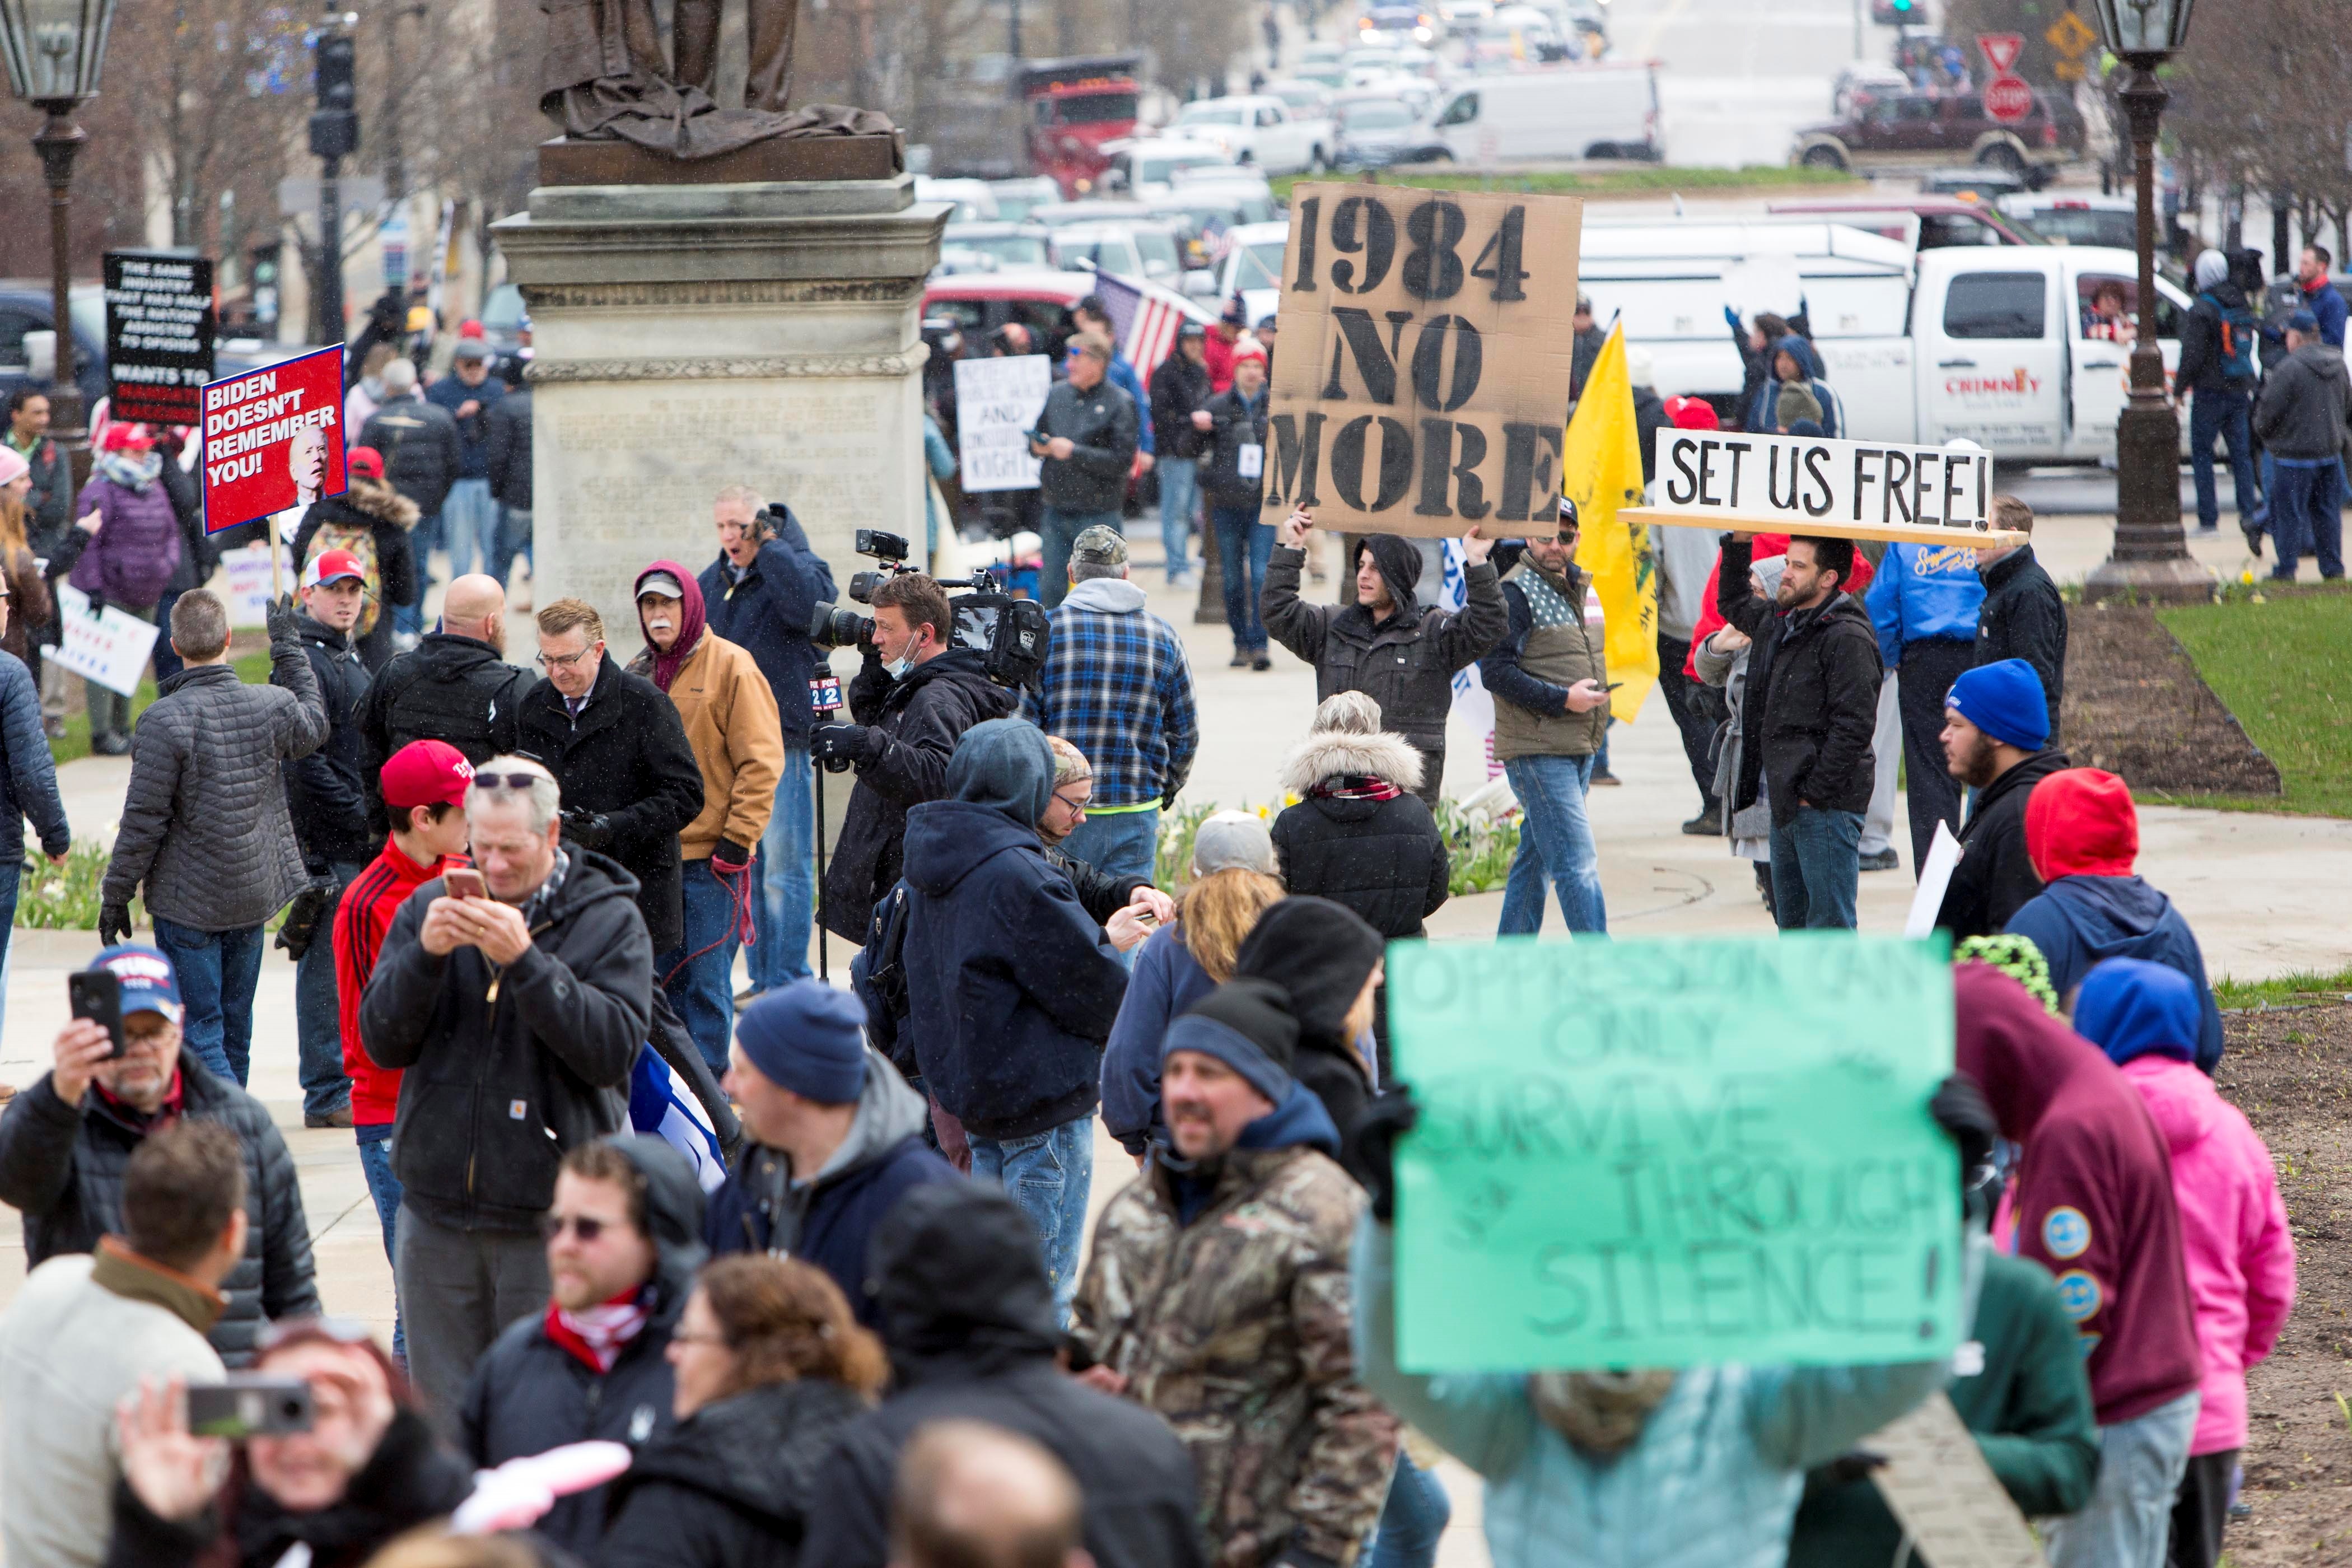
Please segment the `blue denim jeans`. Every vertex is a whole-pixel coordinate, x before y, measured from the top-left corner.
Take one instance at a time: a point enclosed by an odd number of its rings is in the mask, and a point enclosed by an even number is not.
[[[390,1136],[369,1136],[375,1133],[388,1134],[389,1127],[359,1129],[358,1151],[368,1191],[378,1215],[388,1264],[394,1261],[395,1251],[395,1224],[402,1196],[402,1187],[393,1170]],[[395,1304],[395,1326],[393,1343],[393,1355],[405,1365],[404,1323]]]
[[[1047,610],[1056,606],[1070,589],[1066,566],[1076,537],[1087,528],[1102,525],[1123,536],[1123,517],[1118,509],[1092,511],[1066,510],[1049,505],[1043,508],[1040,524],[1041,559],[1038,596]]]
[[[1803,806],[1788,825],[1773,824],[1769,837],[1775,912],[1779,929],[1855,929],[1860,843],[1864,816],[1859,813]]]
[[[1091,812],[1061,846],[1066,853],[1112,877],[1135,877],[1149,881],[1154,879],[1160,812],[1157,808],[1096,816]]]
[[[2166,1562],[2174,1498],[2186,1467],[2200,1403],[2200,1392],[2193,1390],[2139,1416],[2100,1428],[2101,1465],[2091,1501],[2075,1513],[2041,1522],[2043,1543],[2053,1568],[2156,1568]]]
[[[1160,484],[1160,510],[1168,583],[1173,587],[1189,574],[1189,542],[1192,525],[1199,498],[1197,458],[1160,458],[1153,468]]]
[[[151,657],[154,678],[158,686],[184,668],[184,663],[172,648],[169,631],[172,609],[184,590],[168,589],[160,597],[155,608],[156,623],[162,630],[153,645]]]
[[[332,940],[333,923],[341,895],[341,889],[320,919],[313,939],[296,965],[295,998],[297,1016],[299,1072],[306,1118],[328,1116],[349,1104],[351,1086],[343,1066],[338,983]],[[340,884],[347,886],[364,868],[363,863],[338,862],[331,868]]]
[[[1556,889],[1566,928],[1572,933],[1607,934],[1605,906],[1598,871],[1597,850],[1587,810],[1588,792],[1597,758],[1558,756],[1517,757],[1504,762],[1505,773],[1521,805],[1522,820],[1518,847],[1507,875],[1497,935],[1533,934],[1540,931],[1545,913],[1547,880]]]
[[[2315,553],[2323,578],[2342,577],[2342,471],[2339,460],[2275,459],[2270,524],[2276,557],[2273,578],[2292,580],[2301,553]]]
[[[0,1037],[4,1037],[7,985],[13,963],[13,946],[11,941],[14,915],[20,897],[23,860],[21,856],[0,863]],[[29,852],[38,854],[37,846],[26,846]]]
[[[265,934],[261,925],[210,933],[154,918],[156,943],[173,963],[184,1010],[183,1041],[215,1076],[243,1087],[248,1077],[253,1002],[257,986]]]
[[[1371,1542],[1360,1560],[1372,1568],[1433,1568],[1443,1535],[1451,1519],[1450,1500],[1435,1473],[1420,1468],[1400,1447],[1390,1489]]]
[[[1221,554],[1222,582],[1226,616],[1237,651],[1257,653],[1266,649],[1269,638],[1260,617],[1265,576],[1276,533],[1273,526],[1260,522],[1256,507],[1217,507],[1211,511],[1215,544]]]
[[[488,478],[457,479],[440,509],[453,578],[477,569],[496,578],[504,586],[507,563],[500,553],[502,523],[500,508],[491,496]],[[480,566],[472,564],[478,554]]]
[[[423,629],[422,606],[432,582],[431,556],[436,549],[448,548],[454,562],[458,553],[456,546],[448,544],[448,528],[441,510],[424,515],[410,534],[415,566],[415,597],[407,604],[392,606],[395,630],[415,635]]]
[[[1089,1113],[1038,1134],[1002,1141],[968,1133],[973,1179],[992,1179],[1015,1201],[1036,1230],[1053,1289],[1057,1324],[1066,1321],[1078,1281],[1082,1237],[1090,1196],[1094,1119]]]
[[[2242,522],[2260,510],[2262,491],[2257,487],[2250,426],[2250,395],[2246,392],[2197,390],[2191,395],[2189,415],[2190,452],[2200,528],[2218,528],[2219,509],[2213,447],[2217,437],[2224,445],[2232,474],[2234,504]]]
[[[732,895],[705,858],[682,862],[684,938],[678,945],[656,958],[653,972],[716,1076],[727,1071],[733,1016],[730,975],[738,944],[732,926],[735,910]]]
[[[755,989],[772,990],[810,975],[808,953],[813,931],[814,820],[812,765],[806,746],[787,742],[772,816],[761,840],[754,870],[760,922],[750,962],[751,977]]]

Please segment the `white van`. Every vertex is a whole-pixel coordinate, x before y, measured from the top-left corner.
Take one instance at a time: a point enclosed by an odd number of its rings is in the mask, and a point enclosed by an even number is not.
[[[1621,158],[1656,162],[1664,158],[1658,97],[1653,67],[1645,63],[1604,63],[1552,67],[1475,77],[1459,84],[1440,100],[1413,149],[1401,162],[1448,162],[1480,164],[1507,162]]]

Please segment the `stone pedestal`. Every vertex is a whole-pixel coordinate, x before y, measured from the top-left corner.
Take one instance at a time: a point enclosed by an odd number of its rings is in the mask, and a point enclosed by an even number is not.
[[[601,608],[618,654],[637,647],[631,584],[647,562],[668,556],[698,570],[716,556],[712,500],[721,486],[740,482],[792,507],[845,591],[856,528],[879,528],[920,542],[925,525],[919,314],[924,279],[937,259],[949,205],[913,203],[910,176],[740,184],[544,184],[532,192],[528,211],[494,226],[510,276],[525,295],[533,326],[535,603],[578,595]]]

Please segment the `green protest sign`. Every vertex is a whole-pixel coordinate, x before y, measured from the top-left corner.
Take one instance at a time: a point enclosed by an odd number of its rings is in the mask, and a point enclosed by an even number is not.
[[[1402,1365],[1419,1371],[1667,1367],[1724,1362],[1860,1363],[1916,1360],[1952,1349],[1960,1325],[1958,1155],[1926,1108],[1953,1061],[1953,992],[1941,945],[1824,932],[1752,938],[1559,942],[1398,943],[1389,950],[1387,1003],[1399,1075],[1412,1084],[1423,1114],[1398,1151],[1398,1307]]]

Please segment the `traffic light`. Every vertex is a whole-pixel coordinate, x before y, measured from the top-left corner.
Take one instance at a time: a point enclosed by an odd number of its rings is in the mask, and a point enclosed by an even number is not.
[[[335,31],[320,33],[315,43],[315,76],[318,109],[310,119],[310,144],[313,155],[331,159],[350,155],[358,146],[358,120],[355,108],[355,44],[349,34]]]
[[[1892,8],[1898,16],[1906,15],[1913,11],[1915,5],[1915,0],[1892,0]]]

